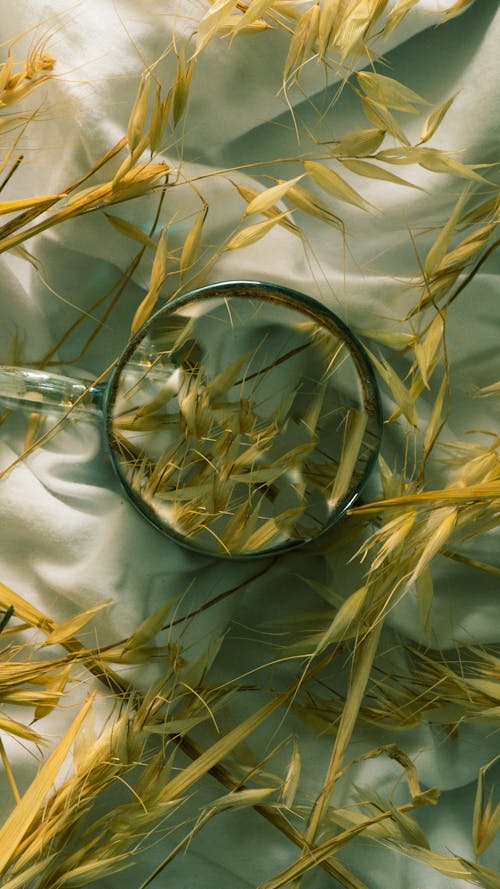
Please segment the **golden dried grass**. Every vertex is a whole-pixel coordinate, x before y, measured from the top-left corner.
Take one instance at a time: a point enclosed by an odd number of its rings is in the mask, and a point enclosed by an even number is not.
[[[382,497],[352,511],[357,517],[376,517],[377,525],[358,555],[367,569],[364,584],[341,597],[330,589],[322,591],[330,607],[309,626],[306,614],[292,626],[289,651],[300,650],[298,674],[288,692],[230,727],[205,748],[190,735],[206,723],[212,724],[227,701],[210,683],[209,662],[190,665],[181,648],[161,638],[176,608],[175,599],[144,620],[127,638],[90,650],[75,639],[102,605],[57,624],[2,584],[0,638],[5,654],[0,665],[1,730],[31,746],[45,741],[38,729],[10,716],[12,706],[31,707],[35,721],[64,705],[66,686],[89,681],[84,670],[106,687],[118,706],[98,739],[92,731],[89,700],[22,797],[1,739],[0,756],[12,791],[13,807],[0,829],[4,889],[80,886],[117,872],[132,861],[138,834],[152,835],[183,810],[185,800],[208,771],[227,789],[187,832],[166,859],[165,867],[218,812],[251,805],[301,851],[297,862],[265,883],[265,889],[276,889],[320,866],[347,889],[367,889],[336,857],[337,849],[361,836],[378,839],[445,875],[492,889],[499,877],[479,863],[433,851],[409,813],[421,804],[439,805],[436,791],[421,793],[415,764],[396,750],[387,751],[406,771],[410,800],[397,806],[370,791],[347,810],[335,805],[334,783],[352,767],[345,757],[354,732],[363,726],[405,729],[420,724],[444,726],[452,735],[463,722],[498,728],[500,664],[493,649],[459,649],[456,663],[433,651],[410,647],[408,671],[387,672],[377,646],[386,613],[415,584],[423,628],[432,617],[434,559],[440,555],[498,577],[498,568],[458,552],[460,543],[499,525],[498,440],[485,445],[457,444],[450,450],[451,482],[439,490],[427,490],[423,483],[426,460],[440,438],[449,386],[445,341],[447,311],[494,250],[499,207],[496,187],[476,171],[480,164],[465,164],[445,150],[427,146],[456,97],[452,96],[425,116],[417,145],[410,144],[398,115],[424,113],[426,99],[374,69],[351,78],[354,63],[373,60],[373,35],[392,33],[419,1],[399,0],[388,11],[383,1],[311,4],[306,10],[289,3],[216,1],[198,25],[194,57],[177,53],[177,71],[164,97],[151,68],[142,78],[124,137],[80,179],[56,194],[3,201],[0,210],[14,215],[0,230],[0,250],[17,250],[35,234],[83,214],[170,187],[168,166],[153,157],[187,113],[193,68],[210,40],[275,28],[285,30],[290,41],[283,74],[285,91],[299,84],[303,67],[320,61],[349,83],[373,127],[340,137],[327,154],[291,158],[313,179],[313,188],[366,211],[367,200],[335,171],[343,167],[363,178],[384,178],[393,186],[412,184],[377,165],[414,165],[470,183],[423,256],[410,333],[368,330],[363,333],[381,346],[410,355],[411,375],[403,377],[396,357],[381,351],[374,356],[378,372],[396,405],[391,422],[405,421],[421,433],[420,470],[408,478],[381,460]],[[280,773],[270,781],[265,762],[256,759],[249,776],[243,748],[254,729],[291,701],[306,723],[334,736],[330,764],[315,801],[305,799],[300,787],[301,749],[297,740]],[[268,186],[267,171],[262,192],[234,182],[247,205],[245,216],[263,212],[265,221],[243,229],[214,250],[214,256],[258,241],[277,225],[301,232],[278,202],[343,230],[343,221],[297,177]],[[53,76],[54,59],[37,43],[24,63],[15,63],[10,51],[0,70],[0,99],[10,115],[9,125],[27,123],[14,106]],[[140,245],[139,262],[147,249],[156,250],[149,289],[131,322],[134,330],[150,315],[166,278],[166,227],[160,239],[109,213],[116,234]],[[492,761],[481,766],[471,821],[475,855],[481,856],[499,833],[499,810],[486,786]],[[143,697],[109,665],[145,662],[162,657],[167,677]],[[169,257],[186,281],[198,254],[206,204],[181,246]],[[132,789],[126,803],[96,823],[94,832],[84,823],[105,790],[127,780]],[[324,670],[343,646],[351,646],[352,674],[343,694],[329,692]],[[45,636],[47,660],[37,656],[37,643],[13,643],[21,626],[37,627]],[[128,146],[128,153],[109,180],[84,190],[82,186]],[[248,543],[255,531],[244,504],[230,532]],[[73,742],[74,774],[53,788],[58,768]],[[430,416],[423,429],[417,400],[424,390],[434,398]],[[2,188],[20,167],[9,143],[1,167],[12,164]],[[477,396],[493,398],[499,393],[497,381],[477,389]],[[467,8],[470,0],[461,0],[444,11],[447,20]],[[175,761],[177,746],[194,761],[186,768]],[[305,419],[313,431],[321,405],[319,400]],[[39,223],[32,223],[59,200],[64,205]],[[151,754],[148,744],[158,735],[165,749]],[[188,422],[202,422],[192,405],[186,405]],[[68,654],[56,658],[50,645],[62,644]],[[233,681],[232,697],[245,693],[238,681]],[[145,164],[138,159],[149,147],[153,158]],[[399,144],[382,148],[388,133]],[[132,764],[140,763],[138,779],[132,777]],[[185,676],[199,675],[191,690]],[[292,811],[294,823],[284,814],[283,805]]]

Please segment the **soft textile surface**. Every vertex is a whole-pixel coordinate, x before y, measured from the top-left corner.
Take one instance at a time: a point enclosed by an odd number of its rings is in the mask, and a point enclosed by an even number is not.
[[[38,449],[0,481],[0,580],[58,621],[99,602],[111,601],[94,626],[93,644],[126,637],[141,619],[175,595],[185,593],[180,609],[187,613],[256,572],[259,565],[212,561],[184,550],[149,526],[126,500],[105,457],[97,423],[83,420],[68,424],[44,446]],[[203,3],[130,0],[88,0],[84,3],[1,0],[3,40],[33,28],[14,51],[47,30],[60,77],[45,88],[42,115],[30,128],[21,177],[12,179],[8,197],[58,192],[122,137],[137,87],[137,75],[169,45],[173,34],[187,33],[206,8]],[[319,298],[355,329],[411,330],[399,322],[413,302],[412,290],[401,296],[401,282],[419,271],[408,231],[419,231],[422,256],[432,243],[432,227],[445,222],[464,182],[417,167],[391,169],[421,186],[423,191],[363,179],[362,194],[379,212],[364,214],[344,203],[340,209],[348,231],[348,252],[333,229],[305,217],[300,222],[315,248],[311,265],[293,235],[278,226],[254,246],[223,255],[209,272],[209,281],[244,278],[276,281]],[[194,76],[182,141],[164,156],[175,169],[181,152],[189,175],[207,174],[199,186],[210,207],[203,238],[208,245],[237,224],[244,205],[228,177],[211,176],[212,172],[297,153],[296,133],[279,87],[287,42],[283,33],[276,31],[208,44]],[[391,43],[382,46],[388,73],[436,104],[459,92],[431,144],[458,152],[463,163],[494,162],[498,140],[498,72],[500,20],[495,0],[479,0],[461,15],[436,29],[445,0],[421,0]],[[56,228],[26,245],[40,263],[39,273],[25,260],[9,254],[1,258],[0,355],[6,362],[15,336],[19,342],[16,362],[36,362],[113,281],[132,257],[135,246],[117,234],[102,215],[91,214]],[[333,546],[333,555],[298,553],[279,559],[269,573],[181,626],[183,652],[194,663],[205,652],[213,664],[213,681],[226,682],[264,660],[263,651],[245,641],[255,624],[325,607],[303,578],[326,583],[343,596],[355,589],[362,570],[347,562],[357,542]],[[498,752],[498,736],[486,726],[462,726],[450,736],[442,726],[426,725],[396,735],[385,728],[355,732],[347,758],[395,740],[416,762],[422,788],[438,786],[442,793],[438,808],[424,808],[418,817],[434,850],[472,858],[471,817],[478,770]],[[157,887],[254,888],[297,857],[296,850],[252,810],[216,817],[154,883]],[[411,592],[389,613],[382,645],[413,641],[448,651],[458,644],[476,645],[499,642],[498,577],[440,556],[434,562],[434,598],[428,630],[421,631],[416,596]],[[452,386],[451,409],[443,439],[463,440],[469,430],[492,429],[492,401],[475,397],[476,388],[494,383],[498,349],[498,295],[492,262],[488,262],[450,310],[447,339]],[[347,847],[343,860],[372,889],[444,889],[461,883],[365,839]],[[330,121],[323,68],[310,66],[301,82],[307,95],[291,89],[290,98],[300,119],[326,142],[365,124],[352,97],[344,92]],[[108,365],[126,344],[132,315],[148,283],[147,266],[140,266],[110,321],[70,372],[91,379]],[[284,732],[298,737],[304,762],[301,793],[313,800],[324,778],[332,738],[290,714]],[[336,788],[336,803],[350,802],[353,784],[389,793],[398,778],[390,760],[360,762]],[[179,221],[170,234],[180,244],[200,203],[192,190],[180,188],[167,195],[169,217],[179,207]],[[6,740],[6,744],[21,792],[35,773],[36,758],[28,746]],[[6,467],[20,451],[26,420],[18,415],[0,431],[0,460]],[[138,886],[169,847],[162,842],[147,848],[124,878],[131,887]],[[149,197],[112,211],[147,229],[156,205]],[[71,706],[36,723],[53,743],[75,712]],[[274,691],[290,681],[292,667],[285,665],[247,679]],[[493,563],[499,542],[486,533],[462,552]],[[382,448],[386,462],[401,461],[405,438],[388,425]],[[89,319],[57,355],[69,364],[93,327]],[[222,791],[208,778],[193,803],[193,811]],[[157,666],[127,672],[144,690],[158,674]],[[447,471],[436,456],[428,476],[436,488],[445,484]],[[325,889],[335,881],[318,868],[303,886]],[[272,742],[271,728],[252,741],[263,757]],[[480,861],[494,869],[500,858],[495,842]],[[315,95],[326,111],[320,124],[306,97]],[[112,889],[120,878],[110,875],[91,884]],[[238,174],[238,181],[259,188],[250,170]],[[97,712],[108,712],[106,694],[98,692]],[[433,402],[424,392],[419,409],[424,417]],[[67,705],[79,703],[86,689],[73,690]],[[395,404],[384,389],[384,413],[389,416]],[[11,805],[7,780],[2,778],[2,797]],[[212,650],[213,640],[226,635],[221,651]],[[421,120],[407,125],[412,139]],[[379,490],[373,478],[366,500]],[[350,669],[340,656],[338,670]]]

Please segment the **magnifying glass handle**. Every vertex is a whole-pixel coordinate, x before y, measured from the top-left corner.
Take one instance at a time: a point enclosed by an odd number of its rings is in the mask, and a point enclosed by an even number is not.
[[[54,413],[63,414],[71,410],[71,415],[90,417],[101,416],[105,384],[95,385],[91,384],[87,385],[83,381],[40,370],[20,367],[0,366],[0,407],[11,409],[23,409],[40,413]]]

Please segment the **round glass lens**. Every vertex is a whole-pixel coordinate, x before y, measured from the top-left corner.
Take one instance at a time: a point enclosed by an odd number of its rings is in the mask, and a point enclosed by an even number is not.
[[[113,462],[134,503],[158,526],[195,550],[220,556],[246,557],[276,552],[315,539],[343,513],[359,492],[378,451],[380,432],[379,402],[371,368],[359,344],[339,320],[315,301],[275,285],[231,282],[201,289],[176,299],[152,317],[132,341],[114,373],[107,402],[107,431]]]

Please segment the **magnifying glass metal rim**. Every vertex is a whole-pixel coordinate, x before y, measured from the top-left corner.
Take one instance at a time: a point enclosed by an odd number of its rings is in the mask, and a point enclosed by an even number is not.
[[[115,472],[128,497],[141,514],[156,528],[185,548],[202,555],[234,561],[247,561],[259,558],[270,557],[314,543],[325,536],[358,498],[364,487],[378,457],[382,435],[383,421],[380,397],[375,375],[371,362],[362,344],[342,320],[333,312],[311,297],[282,285],[258,280],[230,280],[212,284],[181,294],[165,304],[149,318],[128,343],[116,364],[105,391],[102,405],[104,421],[104,438],[105,448]],[[199,300],[226,297],[245,299],[260,299],[295,309],[317,321],[335,334],[339,333],[348,346],[357,369],[363,390],[366,406],[376,423],[377,438],[358,484],[331,514],[323,529],[314,537],[298,540],[292,540],[250,553],[240,553],[212,552],[163,522],[149,505],[130,485],[121,470],[117,456],[112,446],[113,437],[112,414],[117,395],[121,371],[130,359],[137,346],[154,326],[160,316],[174,312],[182,306]]]

